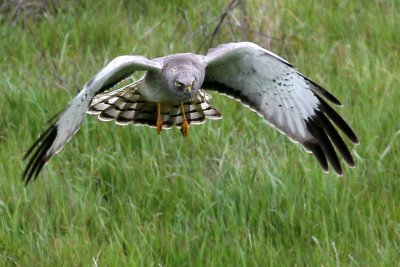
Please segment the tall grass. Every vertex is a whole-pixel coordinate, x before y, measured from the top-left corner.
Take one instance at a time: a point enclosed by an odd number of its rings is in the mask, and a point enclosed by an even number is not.
[[[13,27],[6,14],[1,18],[0,109],[0,266],[295,266],[398,266],[400,237],[400,150],[399,91],[400,55],[400,2],[392,0],[352,1],[348,0],[328,1],[246,1],[246,25],[255,31],[242,31],[239,27],[224,25],[212,44],[244,39],[266,46],[291,61],[299,70],[326,87],[343,102],[344,107],[337,110],[354,126],[362,144],[351,148],[358,162],[355,169],[346,168],[344,177],[323,173],[314,158],[264,123],[261,118],[231,100],[214,94],[213,104],[224,114],[225,119],[191,127],[189,139],[182,139],[178,129],[163,132],[159,137],[152,128],[127,126],[123,127],[100,122],[94,117],[88,117],[80,130],[59,154],[51,160],[35,183],[25,188],[21,180],[23,154],[43,129],[46,121],[69,102],[86,81],[111,59],[122,54],[143,54],[150,58],[183,51],[204,51],[210,36],[226,3],[226,1],[92,1],[62,5],[62,10],[39,19],[25,20]],[[236,9],[230,19],[234,25],[243,15]]]

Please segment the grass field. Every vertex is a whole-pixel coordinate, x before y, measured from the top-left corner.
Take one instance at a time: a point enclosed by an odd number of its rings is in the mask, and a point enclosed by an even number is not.
[[[392,266],[400,266],[400,89],[400,2],[396,0],[370,0],[302,1],[298,0],[246,1],[246,14],[235,9],[210,45],[237,40],[249,40],[269,48],[292,62],[299,70],[327,88],[342,101],[345,107],[337,109],[354,128],[361,142],[360,146],[350,146],[358,164],[354,170],[346,167],[344,177],[324,173],[315,159],[262,121],[260,117],[231,100],[214,94],[213,103],[224,114],[224,119],[193,127],[187,140],[183,139],[178,129],[163,132],[159,137],[153,128],[114,125],[100,122],[94,117],[87,117],[81,129],[59,154],[48,163],[36,182],[24,187],[20,177],[25,164],[21,157],[44,128],[47,120],[66,105],[92,76],[113,57],[132,53],[155,57],[169,53],[206,50],[227,1],[110,1],[67,2],[51,7],[45,16],[13,18],[11,13],[1,15],[0,68],[0,230],[0,266]],[[237,26],[240,21],[246,23],[247,31]]]

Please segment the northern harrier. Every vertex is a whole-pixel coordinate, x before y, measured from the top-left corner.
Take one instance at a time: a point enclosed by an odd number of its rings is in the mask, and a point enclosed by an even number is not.
[[[327,104],[326,99],[337,105],[342,105],[333,95],[300,73],[287,61],[271,52],[249,42],[223,44],[209,50],[206,56],[189,53],[177,54],[151,59],[140,56],[121,56],[114,59],[88,82],[84,86],[82,90],[62,113],[54,119],[52,123],[27,152],[24,159],[30,158],[22,177],[26,183],[37,176],[44,165],[54,154],[58,152],[80,127],[86,113],[97,114],[100,120],[111,120],[123,125],[131,123],[155,127],[159,134],[163,128],[180,127],[183,135],[187,137],[190,124],[201,124],[207,119],[221,119],[220,113],[210,105],[210,96],[203,90],[213,90],[234,98],[260,115],[270,124],[285,134],[295,143],[300,143],[305,150],[314,154],[324,170],[328,172],[328,162],[338,174],[342,174],[342,167],[333,144],[349,166],[354,166],[354,160],[348,148],[334,125],[354,143],[359,143],[356,135],[346,122]],[[144,76],[137,81],[117,90],[110,91],[115,85],[132,75],[136,71],[145,71]]]

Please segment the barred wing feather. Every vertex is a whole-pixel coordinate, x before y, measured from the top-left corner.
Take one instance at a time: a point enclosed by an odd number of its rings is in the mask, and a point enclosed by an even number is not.
[[[144,125],[152,127],[156,127],[157,117],[157,106],[155,102],[148,102],[139,94],[139,87],[144,80],[140,80],[132,84],[106,94],[100,95],[94,99],[87,112],[98,116],[99,120],[110,121],[114,120],[116,124],[125,125],[132,123],[138,125]],[[209,105],[210,96],[203,91],[201,89],[196,96],[190,101],[183,103],[187,120],[189,124],[203,124],[206,118],[213,119],[217,119],[221,118],[220,113]],[[161,114],[163,123],[162,128],[168,129],[174,126],[181,126],[183,120],[183,116],[180,107],[180,102],[175,103],[163,103],[161,107]]]

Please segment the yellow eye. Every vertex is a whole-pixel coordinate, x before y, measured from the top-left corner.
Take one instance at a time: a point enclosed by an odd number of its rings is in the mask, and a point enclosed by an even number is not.
[[[177,81],[176,80],[175,85],[178,89],[179,88],[183,87],[183,84],[181,82]]]

